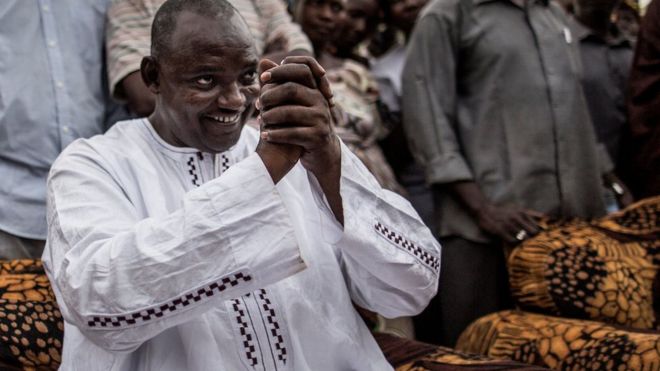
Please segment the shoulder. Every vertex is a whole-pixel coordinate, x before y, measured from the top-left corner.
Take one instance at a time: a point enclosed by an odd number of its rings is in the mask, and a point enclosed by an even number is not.
[[[76,164],[94,164],[94,166],[106,167],[122,158],[129,158],[136,157],[137,152],[142,152],[150,146],[147,139],[149,133],[142,118],[133,120],[121,121],[117,123],[104,134],[99,135],[86,139],[79,139],[70,144],[60,155],[55,162],[52,167],[51,173],[55,171],[64,170]]]
[[[433,0],[423,9],[420,15],[420,20],[425,18],[438,19],[455,19],[462,13],[467,11],[471,8],[475,6],[475,0]]]

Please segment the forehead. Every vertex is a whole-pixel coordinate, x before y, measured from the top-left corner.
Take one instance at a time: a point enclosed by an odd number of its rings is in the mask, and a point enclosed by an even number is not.
[[[339,5],[343,7],[347,6],[347,0],[308,0],[304,3],[306,7],[315,7],[327,5]]]
[[[219,57],[241,54],[246,59],[257,59],[256,51],[252,37],[244,22],[237,13],[231,16],[214,16],[202,15],[187,11],[183,11],[177,16],[175,29],[169,41],[170,54],[168,59],[177,60],[185,60],[189,64],[206,58]]]
[[[373,12],[377,12],[379,5],[377,0],[352,0],[345,3],[346,9],[350,11],[361,10],[369,13]]]

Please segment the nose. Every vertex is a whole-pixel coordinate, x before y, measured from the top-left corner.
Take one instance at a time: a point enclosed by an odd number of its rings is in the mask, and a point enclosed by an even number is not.
[[[241,111],[244,107],[247,99],[245,94],[239,87],[237,82],[233,82],[233,83],[223,89],[220,93],[217,98],[217,103],[219,108],[226,110],[237,111]]]
[[[361,34],[367,31],[367,20],[363,18],[361,19],[352,21],[354,22],[353,26],[356,31],[357,32]]]
[[[324,21],[327,22],[332,22],[333,20],[333,15],[334,15],[332,10],[330,4],[325,4],[325,5],[321,7],[321,9],[319,13],[319,18]]]

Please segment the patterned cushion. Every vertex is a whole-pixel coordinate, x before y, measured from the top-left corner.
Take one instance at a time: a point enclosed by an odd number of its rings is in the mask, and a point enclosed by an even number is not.
[[[457,348],[462,351],[482,354],[497,358],[504,358],[536,365],[565,370],[660,370],[660,333],[632,332],[597,322],[553,317],[517,311],[504,311],[480,318],[468,327],[459,338]]]
[[[28,370],[38,369],[55,370],[59,367],[61,357],[63,330],[62,316],[57,307],[54,296],[40,261],[29,260],[0,261],[0,369],[5,370],[19,369]]]
[[[522,363],[474,354],[468,354],[444,347],[419,342],[384,333],[374,333],[375,339],[389,362],[398,371],[449,371],[453,370],[462,371],[503,371],[507,370],[530,371],[547,370],[541,367],[528,365]]]
[[[508,265],[512,295],[522,309],[565,317],[596,320],[638,329],[649,329],[658,328],[657,317],[653,304],[654,283],[660,263],[660,196],[642,201],[622,211],[596,221],[576,221],[550,224],[543,232],[514,249],[508,258]]]

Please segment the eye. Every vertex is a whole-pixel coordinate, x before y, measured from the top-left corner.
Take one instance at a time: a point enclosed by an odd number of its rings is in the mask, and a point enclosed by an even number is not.
[[[256,70],[252,70],[247,72],[242,76],[242,82],[247,85],[251,85],[251,84],[255,83],[257,76],[257,72]]]
[[[333,13],[340,13],[342,10],[343,12],[343,6],[339,3],[335,2],[331,4],[331,9]]]
[[[213,81],[213,77],[209,75],[204,75],[206,76],[201,76],[197,78],[196,77],[195,83],[199,86],[204,87],[208,87],[212,85],[214,80]]]

